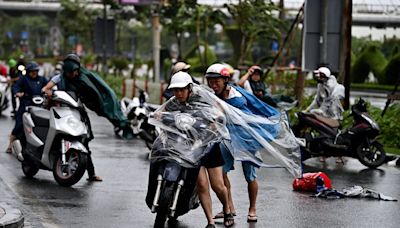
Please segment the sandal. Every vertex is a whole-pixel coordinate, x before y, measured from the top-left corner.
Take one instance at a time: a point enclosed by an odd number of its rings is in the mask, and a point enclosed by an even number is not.
[[[100,177],[95,175],[94,175],[89,178],[86,179],[89,181],[95,181],[100,182],[104,180]]]
[[[213,224],[209,224],[204,228],[215,228],[215,225]]]
[[[257,222],[258,218],[257,215],[248,215],[247,218],[247,222],[250,222],[248,223],[253,222]]]
[[[215,219],[219,219],[224,218],[224,212],[222,211],[218,213],[212,218]],[[236,213],[230,213],[234,216],[236,216]]]
[[[8,153],[12,153],[12,149],[11,148],[7,148],[5,152]]]
[[[230,213],[224,213],[224,226],[226,227],[230,227],[234,225],[234,218],[232,214]]]

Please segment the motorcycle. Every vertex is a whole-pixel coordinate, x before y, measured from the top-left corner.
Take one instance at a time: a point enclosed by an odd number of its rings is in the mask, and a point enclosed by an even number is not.
[[[7,93],[9,88],[8,83],[8,79],[6,77],[0,76],[0,115],[1,117],[2,112],[8,108],[9,104],[7,96]]]
[[[151,150],[153,142],[157,136],[157,132],[156,128],[152,125],[148,123],[148,119],[152,112],[154,112],[158,107],[157,105],[153,105],[149,104],[142,100],[137,97],[130,99],[124,96],[120,102],[122,111],[128,119],[130,121],[130,125],[134,135],[139,137],[144,140],[149,150]]]
[[[39,169],[51,171],[56,182],[62,186],[72,186],[80,180],[86,170],[88,155],[88,150],[87,143],[90,136],[89,120],[82,102],[77,98],[75,94],[63,91],[54,91],[51,99],[54,104],[49,110],[41,107],[45,103],[45,99],[41,96],[37,96],[32,98],[33,105],[27,107],[27,111],[23,115],[23,126],[24,132],[23,136],[13,142],[12,149],[13,153],[21,163],[23,173],[26,177],[31,178],[36,175]]]
[[[199,206],[199,199],[197,193],[196,183],[200,167],[200,159],[211,150],[213,146],[217,145],[212,140],[216,138],[212,131],[208,125],[194,118],[188,114],[179,114],[173,115],[163,119],[163,124],[167,123],[169,129],[174,129],[169,132],[161,130],[159,135],[155,141],[152,151],[149,174],[148,191],[146,197],[146,203],[153,213],[157,213],[155,220],[154,227],[163,227],[167,218],[169,218],[169,222],[175,222],[178,217],[185,214]],[[179,134],[185,132],[203,132],[202,136],[194,134]],[[189,129],[198,129],[196,130],[187,130]]]
[[[346,129],[341,130],[339,121],[332,119],[326,118],[316,114],[301,112],[297,113],[298,123],[293,126],[293,131],[296,136],[302,139],[305,144],[301,147],[302,155],[302,161],[312,157],[346,156],[356,158],[364,165],[370,168],[377,168],[385,162],[386,156],[383,145],[375,138],[379,135],[380,129],[376,121],[368,114],[366,102],[361,97],[351,108],[351,115],[353,118],[353,124]]]

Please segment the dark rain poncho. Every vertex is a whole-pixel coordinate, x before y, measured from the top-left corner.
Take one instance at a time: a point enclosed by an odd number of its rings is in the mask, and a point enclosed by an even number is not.
[[[61,80],[61,88],[67,91],[72,91],[80,95],[82,101],[85,105],[87,107],[98,115],[106,118],[116,127],[122,128],[126,128],[129,126],[129,122],[123,114],[121,110],[120,104],[113,90],[103,81],[101,77],[94,73],[88,70],[83,67],[80,67],[80,76],[72,80],[67,79],[63,74]]]

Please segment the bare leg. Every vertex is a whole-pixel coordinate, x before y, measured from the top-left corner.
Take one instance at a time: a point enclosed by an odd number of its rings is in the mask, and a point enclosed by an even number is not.
[[[9,139],[9,144],[6,151],[7,153],[11,153],[11,149],[13,141],[17,140],[16,139],[16,136],[12,134],[10,134]]]
[[[206,216],[209,225],[210,224],[215,224],[212,214],[212,202],[209,190],[209,184],[208,177],[206,171],[204,167],[201,167],[199,173],[197,181],[198,192],[201,205]]]
[[[220,201],[223,205],[224,219],[224,224],[227,228],[228,227],[232,226],[234,223],[234,219],[231,213],[228,203],[228,192],[226,186],[224,185],[224,181],[222,165],[221,167],[209,168],[207,169],[212,189],[216,194]]]
[[[248,182],[248,192],[250,204],[249,211],[248,215],[256,215],[256,203],[258,191],[258,184],[257,180],[255,180],[251,182]]]
[[[231,186],[230,181],[228,177],[227,173],[223,173],[224,183],[227,189],[228,195],[228,203],[230,210],[232,214],[236,214],[236,212],[234,206],[233,200],[231,192]]]

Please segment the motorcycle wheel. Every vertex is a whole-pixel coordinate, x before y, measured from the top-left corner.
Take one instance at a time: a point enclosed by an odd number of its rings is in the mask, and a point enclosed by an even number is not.
[[[357,155],[360,162],[364,165],[370,168],[376,168],[383,164],[385,162],[386,154],[383,147],[380,143],[375,141],[371,143],[369,148],[365,142],[361,143],[357,148]]]
[[[154,228],[160,228],[164,227],[166,221],[168,216],[169,211],[169,207],[173,196],[173,185],[168,185],[170,186],[165,186],[162,190],[160,194],[159,203],[159,205],[157,209],[157,212],[154,225]]]
[[[70,149],[66,154],[66,160],[68,165],[62,167],[61,155],[58,155],[55,160],[53,166],[53,176],[59,185],[68,187],[73,185],[81,179],[83,175],[86,170],[87,162],[87,154],[81,152],[81,151]]]
[[[21,164],[22,170],[24,174],[27,178],[33,178],[38,172],[39,170],[40,169],[30,164],[28,163],[30,162],[24,161]]]
[[[146,130],[141,131],[144,132],[146,132],[146,138],[148,139],[146,139],[141,136],[142,138],[143,139],[144,139],[146,146],[149,150],[152,150],[153,144],[155,140],[157,137],[157,131],[154,129],[152,129],[147,132],[145,131]]]

